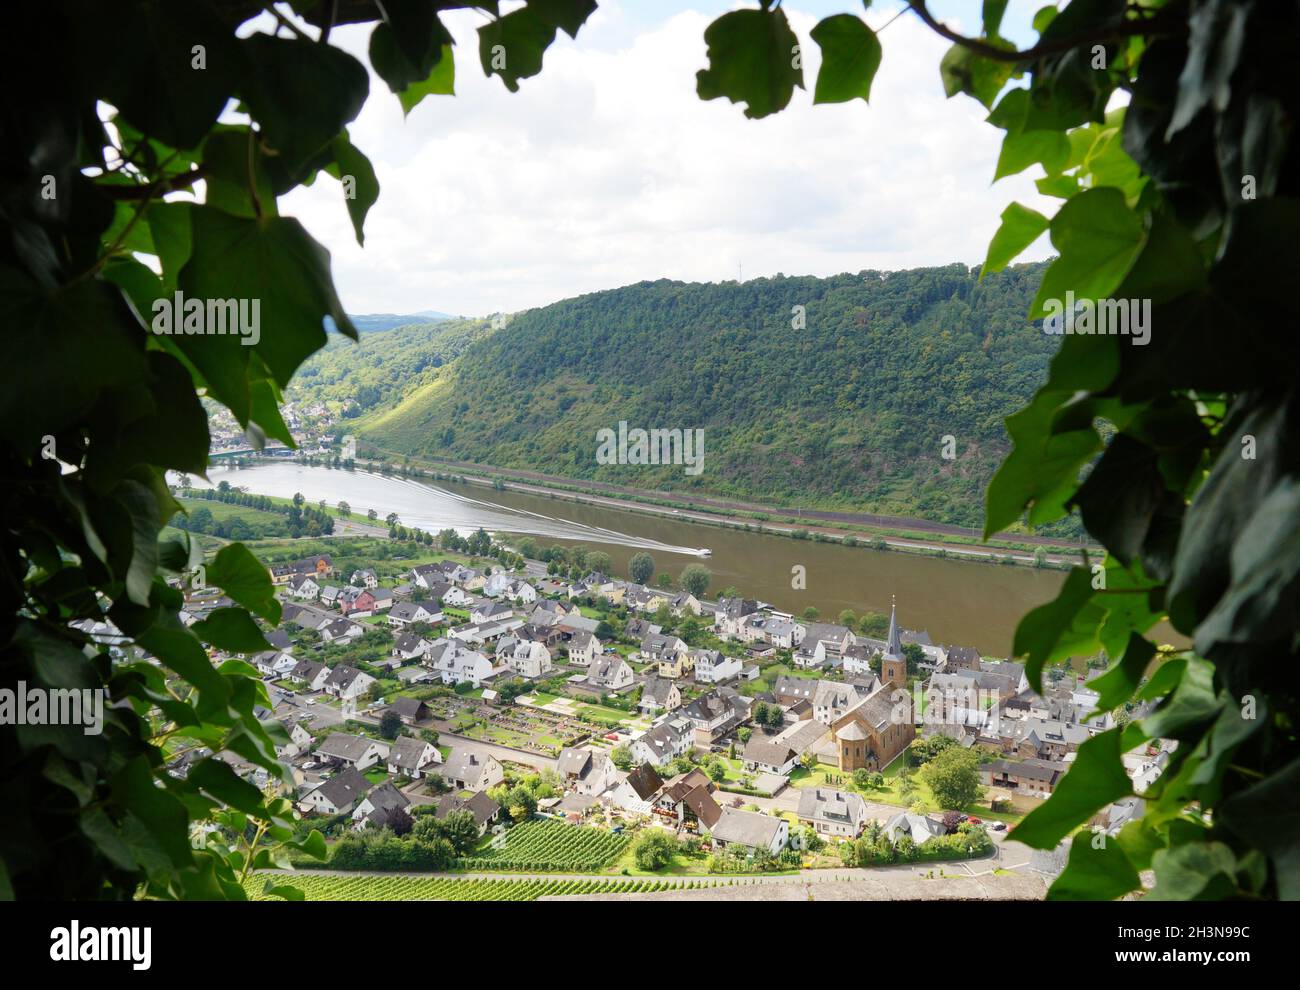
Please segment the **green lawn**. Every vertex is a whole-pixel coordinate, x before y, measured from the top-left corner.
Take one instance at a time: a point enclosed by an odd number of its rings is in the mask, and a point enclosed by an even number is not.
[[[384,783],[388,780],[388,776],[384,769],[374,767],[364,772],[365,778],[370,782],[377,785]]]

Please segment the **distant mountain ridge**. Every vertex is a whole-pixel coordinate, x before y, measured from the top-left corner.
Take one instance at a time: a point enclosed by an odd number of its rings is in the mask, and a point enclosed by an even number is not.
[[[397,329],[357,348],[331,348],[304,367],[341,388],[359,387],[356,431],[385,451],[513,467],[661,490],[688,491],[790,505],[867,511],[975,526],[981,521],[983,488],[1009,446],[1002,420],[1033,396],[1059,343],[1025,318],[1045,264],[1015,266],[980,282],[977,270],[960,264],[892,273],[864,272],[826,278],[781,276],[742,283],[692,284],[662,280],[598,292],[515,314],[507,324],[470,319]],[[621,420],[631,427],[705,430],[705,468],[698,477],[688,476],[679,465],[598,464],[596,431],[617,428]],[[948,436],[957,456],[944,457]]]
[[[398,327],[457,319],[455,316],[437,311],[427,310],[404,315],[387,313],[369,314],[348,314],[359,333],[384,331]],[[330,320],[329,331],[335,329]]]

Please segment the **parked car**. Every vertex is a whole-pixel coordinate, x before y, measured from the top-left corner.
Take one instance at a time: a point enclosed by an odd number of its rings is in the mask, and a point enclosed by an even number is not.
[[[998,821],[991,824],[992,830],[1000,832],[1006,830],[1007,826],[1005,822]]]

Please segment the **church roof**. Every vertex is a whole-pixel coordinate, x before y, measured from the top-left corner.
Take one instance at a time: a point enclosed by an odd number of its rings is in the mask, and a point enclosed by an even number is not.
[[[891,604],[891,617],[886,645],[885,656],[890,659],[898,659],[902,657],[900,635],[896,617],[896,604]]]

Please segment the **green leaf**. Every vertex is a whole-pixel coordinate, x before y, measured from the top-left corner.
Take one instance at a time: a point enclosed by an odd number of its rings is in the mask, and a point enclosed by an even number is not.
[[[1223,706],[1223,700],[1217,696],[1214,687],[1214,664],[1192,656],[1188,661],[1174,691],[1154,713],[1141,721],[1141,729],[1152,738],[1167,738],[1182,739],[1199,736],[1208,723],[1218,718]]]
[[[254,350],[281,385],[286,384],[301,362],[326,343],[323,317],[331,316],[341,331],[355,339],[357,335],[336,294],[331,277],[329,253],[307,234],[295,218],[265,217],[258,219],[236,217],[207,206],[194,207],[192,215],[193,250],[180,278],[180,289],[189,299],[246,301],[250,315],[255,300],[261,320],[256,344],[246,345],[253,335],[180,334],[172,337],[201,372],[215,394],[243,424],[248,422],[251,399],[248,382],[249,355]]]
[[[1016,202],[1011,202],[1001,214],[1001,224],[990,243],[980,275],[981,280],[987,275],[1003,270],[1011,261],[1029,247],[1049,227],[1049,220],[1043,215]]]
[[[530,4],[478,28],[480,59],[485,74],[500,76],[507,89],[513,92],[518,90],[519,80],[537,75],[541,71],[545,51],[555,38],[556,26],[542,19],[534,5]]]
[[[799,41],[790,28],[782,9],[769,10],[736,10],[723,15],[712,22],[705,32],[709,68],[697,72],[697,93],[704,101],[726,96],[732,103],[746,103],[745,116],[756,119],[780,111],[788,105],[795,86],[803,88],[802,69],[794,67]]]
[[[1243,46],[1250,7],[1238,4],[1206,2],[1192,6],[1188,16],[1190,31],[1187,57],[1178,80],[1177,97],[1171,119],[1165,134],[1166,142],[1190,124],[1203,108],[1211,106],[1218,112],[1225,110],[1231,97],[1232,77],[1237,68]]]
[[[1274,864],[1278,898],[1284,900],[1300,900],[1300,759],[1296,759],[1258,783],[1233,795],[1222,803],[1217,810],[1216,819],[1237,836],[1248,846],[1266,852]]]
[[[1114,900],[1141,886],[1139,876],[1119,842],[1113,838],[1084,831],[1076,835],[1072,842],[1066,867],[1053,883],[1046,895],[1046,900]]]
[[[822,58],[814,91],[814,103],[838,103],[860,98],[868,102],[872,82],[881,62],[882,48],[874,32],[859,17],[845,13],[830,16],[819,22],[811,31],[811,37],[820,46]]]
[[[124,480],[113,490],[113,496],[131,519],[134,548],[125,578],[125,587],[129,599],[136,604],[145,605],[149,603],[153,580],[158,568],[158,534],[162,526],[158,504],[152,492],[138,481]]]
[[[1015,631],[1013,651],[1016,656],[1026,656],[1025,674],[1036,691],[1041,691],[1041,673],[1045,665],[1063,660],[1074,655],[1090,655],[1096,652],[1098,630],[1105,617],[1105,610],[1093,600],[1095,594],[1090,571],[1073,567],[1056,599],[1032,610],[1021,619]]]
[[[274,187],[264,165],[262,152],[252,128],[240,127],[216,131],[204,142],[203,157],[206,204],[237,216],[246,217],[278,214]]]
[[[1088,686],[1100,693],[1094,709],[1098,713],[1111,711],[1128,701],[1136,690],[1147,667],[1155,655],[1155,646],[1136,633],[1131,633],[1128,645],[1123,654],[1105,673],[1089,681]]]
[[[187,775],[187,782],[199,788],[224,805],[259,818],[265,814],[261,793],[257,787],[239,778],[225,762],[215,757],[211,757],[192,764]]]
[[[972,96],[985,106],[990,107],[1011,77],[1015,67],[1014,63],[982,57],[963,45],[954,44],[940,62],[940,72],[946,96],[950,98],[960,92]],[[1013,46],[999,39],[988,39],[988,44],[1012,50]]]
[[[528,5],[542,21],[567,33],[570,37],[575,39],[580,28],[597,8],[597,0],[528,0]]]
[[[370,61],[374,69],[387,84],[392,92],[400,94],[410,86],[426,79],[452,43],[452,38],[437,16],[436,8],[423,0],[388,0],[381,9],[385,17],[372,32],[369,48]]]
[[[369,76],[364,66],[341,48],[302,39],[255,34],[241,41],[252,69],[241,79],[240,94],[254,119],[261,125],[265,141],[277,151],[288,174],[299,177],[315,157],[357,116],[369,93]]]
[[[268,570],[243,544],[235,543],[222,548],[207,569],[207,578],[209,582],[221,588],[234,602],[247,608],[273,625],[279,624],[281,616],[280,602],[276,599]]]
[[[432,95],[455,95],[455,61],[451,46],[445,46],[440,58],[426,79],[411,84],[397,95],[405,117],[426,97]]]
[[[1079,746],[1074,764],[1048,800],[1032,811],[1011,831],[1010,837],[1034,848],[1052,849],[1069,833],[1086,822],[1101,808],[1132,793],[1132,785],[1120,759],[1123,754],[1122,729],[1118,728],[1101,733]]]
[[[228,652],[241,653],[252,653],[272,649],[260,629],[245,610],[241,608],[228,607],[215,609],[204,619],[193,624],[190,628],[201,640]]]
[[[128,810],[130,814],[143,828],[162,852],[176,866],[188,866],[193,860],[188,841],[188,816],[183,805],[163,787],[157,786],[146,757],[138,756],[126,763],[110,780],[110,787],[113,799]]]
[[[1237,862],[1232,850],[1222,842],[1202,842],[1184,844],[1156,852],[1152,858],[1156,884],[1147,896],[1154,901],[1225,900],[1237,892],[1237,886],[1234,879]]]
[[[353,224],[358,245],[364,245],[364,220],[379,196],[379,183],[368,157],[352,145],[346,131],[334,139],[331,148],[334,160],[326,170],[343,185],[346,205]]]
[[[1049,315],[1045,305],[1051,299],[1062,305],[1069,291],[1076,299],[1093,300],[1107,298],[1123,281],[1145,243],[1146,235],[1141,219],[1128,208],[1121,192],[1108,186],[1087,191],[1064,203],[1050,224],[1052,244],[1060,251],[1060,256],[1046,271],[1030,315],[1036,319]]]
[[[994,181],[1018,173],[1035,164],[1041,164],[1049,176],[1058,173],[1066,167],[1069,154],[1069,143],[1065,135],[1058,131],[1040,130],[1029,130],[1007,135],[1004,139],[995,171]]]

